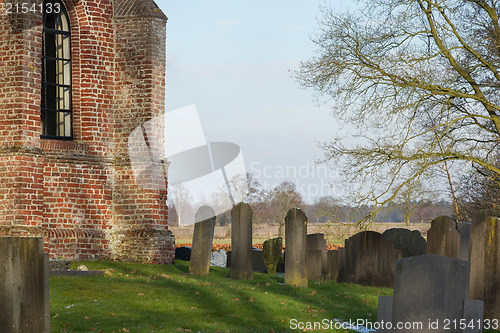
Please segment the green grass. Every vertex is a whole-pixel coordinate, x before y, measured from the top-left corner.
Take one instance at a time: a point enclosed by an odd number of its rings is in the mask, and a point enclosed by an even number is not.
[[[392,289],[367,287],[330,282],[322,283],[309,282],[309,288],[299,288],[283,285],[283,277],[255,273],[253,280],[229,280],[229,269],[212,267],[209,276],[200,277],[187,274],[189,264],[180,260],[173,265],[154,265],[117,262],[84,262],[92,270],[106,270],[106,277],[51,277],[51,332],[291,332],[289,320],[294,319],[301,322],[318,322],[337,318],[346,320],[362,318],[375,322],[378,295],[392,295]],[[344,330],[327,330],[331,332],[347,332]],[[82,263],[73,263],[75,267]]]
[[[333,282],[317,283],[309,281],[309,288],[297,288],[283,285],[283,277],[255,273],[253,280],[229,280],[229,268],[212,268],[209,276],[195,276],[188,274],[188,262],[176,261],[175,265],[156,265],[115,262],[84,262],[92,270],[105,270],[105,277],[50,277],[51,332],[249,332],[294,332],[290,327],[291,319],[306,323],[329,321],[337,318],[345,320],[365,319],[371,322],[376,322],[378,295],[392,295],[392,289],[368,287],[350,284],[338,284]],[[327,332],[348,332],[341,330],[327,330]],[[82,263],[72,263],[74,268]]]

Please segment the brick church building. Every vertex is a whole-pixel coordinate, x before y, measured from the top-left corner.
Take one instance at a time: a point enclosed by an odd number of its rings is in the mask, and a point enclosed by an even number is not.
[[[30,0],[25,3],[7,0],[0,3],[0,236],[43,236],[45,250],[51,258],[78,259],[111,259],[163,263],[173,263],[174,237],[167,227],[166,185],[166,167],[161,163],[157,167],[165,171],[163,179],[150,179],[156,186],[144,186],[144,179],[138,183],[132,169],[129,151],[129,136],[135,129],[164,112],[166,53],[166,17],[152,0]]]

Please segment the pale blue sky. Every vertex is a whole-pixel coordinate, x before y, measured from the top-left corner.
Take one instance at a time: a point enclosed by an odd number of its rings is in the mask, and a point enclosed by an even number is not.
[[[167,25],[167,53],[166,106],[168,111],[195,103],[208,141],[229,141],[241,146],[247,170],[256,174],[261,182],[269,187],[284,180],[295,182],[306,201],[310,201],[319,195],[336,195],[328,186],[336,173],[322,169],[315,172],[309,171],[323,154],[316,143],[335,137],[338,129],[335,119],[331,117],[328,105],[318,107],[312,92],[301,89],[291,75],[300,61],[308,58],[314,53],[314,46],[310,38],[318,28],[317,19],[320,15],[320,6],[325,4],[339,10],[346,8],[342,1],[308,0],[271,0],[237,1],[223,0],[203,1],[199,0],[187,1],[157,0],[157,4],[169,18]]]

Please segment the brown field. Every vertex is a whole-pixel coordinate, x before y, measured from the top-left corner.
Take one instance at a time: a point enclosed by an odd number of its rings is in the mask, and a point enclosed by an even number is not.
[[[378,223],[364,229],[358,226],[350,224],[308,224],[308,234],[317,233],[324,233],[328,244],[335,245],[343,245],[345,239],[363,230],[370,230],[377,231],[381,233],[390,228],[404,228],[412,230],[419,230],[423,237],[427,237],[427,231],[430,227],[430,223],[414,223],[407,225],[400,223]],[[278,237],[278,226],[260,225],[253,226],[253,242],[258,248],[266,240],[271,238]],[[215,249],[223,248],[227,250],[231,242],[231,226],[222,227],[216,226],[214,232],[214,239]],[[180,227],[169,227],[176,237],[176,246],[190,244],[192,241],[194,225]]]

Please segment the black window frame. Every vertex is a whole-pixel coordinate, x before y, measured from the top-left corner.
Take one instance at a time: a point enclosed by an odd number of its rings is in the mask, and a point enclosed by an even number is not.
[[[73,115],[72,92],[72,63],[71,40],[71,29],[69,15],[63,2],[59,0],[44,0],[43,5],[44,10],[43,19],[42,48],[42,68],[41,111],[40,115],[41,125],[41,133],[40,137],[44,139],[73,140]],[[67,31],[56,29],[58,23],[63,18],[67,24]],[[68,55],[64,54],[62,57],[58,57],[58,47],[61,48],[63,53],[67,42]],[[65,77],[67,74],[69,83],[65,82],[59,84],[57,76]],[[68,35],[68,41],[62,41],[59,46],[57,39]],[[64,65],[69,65],[69,73],[65,73]],[[53,29],[47,26],[49,23],[54,25]],[[69,117],[69,124],[66,124],[66,117]],[[57,69],[58,65],[62,65],[61,69]],[[61,101],[65,107],[61,108]],[[69,134],[68,132],[67,126],[69,126]],[[63,92],[61,95],[61,88]]]

